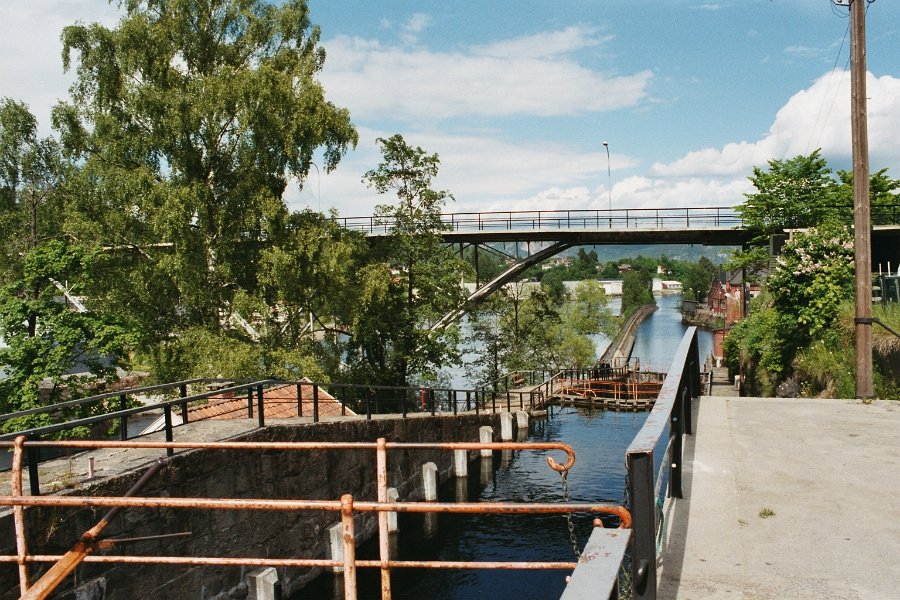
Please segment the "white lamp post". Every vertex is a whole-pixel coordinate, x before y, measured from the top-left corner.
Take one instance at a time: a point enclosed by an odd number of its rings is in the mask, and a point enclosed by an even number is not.
[[[611,192],[611,173],[610,158],[609,145],[607,141],[602,142],[602,144],[605,147],[607,155],[608,177],[608,190],[609,208],[610,212],[612,209]]]

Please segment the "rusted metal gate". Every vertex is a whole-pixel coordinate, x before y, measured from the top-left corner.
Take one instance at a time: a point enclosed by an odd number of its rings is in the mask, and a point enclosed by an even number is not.
[[[560,443],[418,443],[388,442],[383,437],[374,442],[196,442],[108,441],[28,441],[21,435],[13,442],[0,442],[0,446],[13,447],[12,495],[0,497],[0,505],[13,506],[17,546],[17,555],[0,556],[0,561],[18,563],[22,599],[45,599],[82,562],[108,563],[277,567],[298,567],[343,568],[345,599],[356,599],[356,568],[376,568],[381,570],[381,593],[384,600],[391,598],[390,570],[400,568],[457,569],[575,569],[575,562],[400,561],[391,559],[389,547],[388,518],[391,512],[419,512],[518,514],[560,514],[583,513],[613,515],[619,519],[620,528],[630,528],[631,513],[622,506],[605,503],[478,503],[388,502],[388,451],[397,449],[412,450],[426,449],[475,451],[480,450],[537,450],[566,452],[567,460],[561,464],[547,456],[548,466],[563,476],[575,463],[575,453],[570,446]],[[299,451],[372,449],[376,452],[377,496],[376,501],[358,500],[348,493],[337,500],[307,500],[150,497],[138,495],[145,483],[167,465],[168,457],[160,458],[125,495],[116,497],[66,496],[27,496],[23,494],[23,458],[27,449],[51,446],[88,450],[103,448],[156,448],[170,454],[176,450],[199,449],[257,451],[276,450]],[[106,550],[125,540],[104,539],[101,533],[117,512],[129,508],[277,511],[317,510],[340,512],[342,527],[343,559],[274,558],[195,556],[149,556],[95,555],[96,550]],[[24,509],[28,506],[110,508],[109,512],[63,555],[33,555],[28,551]],[[379,560],[356,560],[353,517],[356,512],[376,512],[378,521]],[[41,562],[55,563],[33,584],[30,579],[29,564]],[[594,527],[603,527],[597,518]]]

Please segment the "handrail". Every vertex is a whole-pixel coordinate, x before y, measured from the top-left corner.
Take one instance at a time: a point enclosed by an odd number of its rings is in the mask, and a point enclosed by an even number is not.
[[[43,599],[50,595],[62,579],[58,574],[71,572],[81,562],[124,563],[149,563],[195,565],[239,565],[343,568],[345,599],[356,599],[356,571],[357,567],[381,569],[382,599],[391,599],[390,574],[392,568],[574,569],[575,562],[540,562],[400,561],[391,559],[388,541],[388,512],[433,512],[511,514],[549,514],[598,513],[618,517],[620,528],[629,528],[632,514],[624,507],[610,503],[518,503],[502,502],[472,503],[410,502],[388,501],[387,451],[392,449],[481,450],[561,450],[567,454],[567,461],[561,465],[548,456],[548,465],[556,471],[565,472],[574,465],[575,455],[572,447],[558,442],[421,443],[389,442],[383,437],[374,442],[205,442],[190,443],[81,441],[30,442],[20,435],[14,442],[0,442],[0,447],[14,447],[13,495],[0,496],[0,505],[13,506],[16,529],[17,554],[0,556],[0,562],[15,562],[19,564],[20,585],[24,598]],[[26,496],[22,494],[23,449],[49,445],[79,448],[164,448],[168,451],[186,448],[262,451],[271,450],[318,451],[330,449],[349,450],[372,449],[376,451],[377,501],[356,501],[351,494],[343,494],[339,500],[191,498],[185,497],[153,497],[128,494],[122,497],[94,496]],[[91,556],[95,549],[107,549],[115,545],[116,540],[103,540],[96,536],[83,536],[76,544],[77,550],[63,555],[29,554],[27,542],[26,522],[22,506],[74,507],[91,508],[109,507],[115,510],[126,508],[279,511],[314,510],[337,511],[341,513],[343,559],[318,559],[235,557],[135,556]],[[373,512],[378,514],[379,560],[355,560],[354,512]],[[46,575],[32,585],[29,579],[27,565],[34,562],[56,562]],[[597,519],[594,527],[603,527]]]
[[[644,424],[627,449],[626,458],[629,503],[633,518],[633,530],[631,562],[632,572],[633,598],[655,600],[657,591],[656,564],[656,542],[658,528],[662,526],[658,517],[657,502],[661,500],[665,478],[667,497],[683,498],[682,481],[682,436],[692,433],[691,412],[692,400],[700,395],[700,369],[696,327],[691,326],[685,333],[674,356],[668,373],[653,408]],[[660,457],[656,455],[656,449],[668,429],[667,444]],[[660,466],[658,472],[654,469],[657,459]]]
[[[234,381],[230,380],[210,378],[196,378],[176,382],[105,392],[100,394],[32,408],[0,415],[0,422],[31,415],[45,413],[50,413],[65,409],[92,403],[120,396],[124,393],[131,395],[171,389],[199,383]]]
[[[544,211],[498,211],[442,213],[440,217],[444,230],[452,232],[461,232],[520,229],[529,230],[606,228],[669,228],[673,227],[744,228],[741,205],[729,206],[648,208],[552,210]],[[333,221],[343,228],[375,235],[389,234],[393,226],[389,217],[368,216],[334,217]],[[900,223],[900,204],[872,206],[872,225],[894,225]],[[829,206],[833,209],[853,208],[848,204]]]
[[[477,231],[520,228],[534,230],[549,229],[608,228],[618,227],[633,228],[647,227],[656,228],[701,226],[721,228],[743,227],[743,220],[734,207],[714,206],[710,207],[636,208],[617,209],[613,210],[592,209],[534,211],[500,211],[441,213],[440,218],[445,231]],[[361,231],[371,234],[384,234],[392,231],[392,221],[389,217],[377,216],[354,216],[350,217],[334,217],[334,221],[345,229]]]

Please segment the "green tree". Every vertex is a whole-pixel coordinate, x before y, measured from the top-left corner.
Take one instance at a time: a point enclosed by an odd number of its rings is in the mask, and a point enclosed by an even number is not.
[[[655,300],[652,293],[652,278],[644,271],[630,271],[623,274],[623,289],[621,307],[621,314],[626,316],[631,314],[634,310],[643,305],[648,304],[655,304]]]
[[[843,225],[831,224],[795,234],[783,247],[783,251],[767,281],[767,293],[752,303],[749,317],[730,330],[726,338],[726,351],[731,369],[744,367],[748,392],[772,396],[778,383],[792,374],[797,354],[829,334],[844,304],[852,300],[854,287],[853,245],[848,231]]]
[[[119,359],[127,354],[133,330],[118,318],[90,310],[76,302],[74,308],[59,288],[58,282],[66,282],[71,290],[81,284],[88,286],[91,274],[101,270],[103,257],[57,240],[49,240],[28,251],[23,260],[21,277],[6,285],[0,298],[0,334],[9,346],[0,350],[0,363],[7,376],[0,381],[0,411],[6,413],[31,408],[58,401],[64,392],[70,396],[77,395],[83,382],[66,374],[74,365],[81,364],[88,368],[90,383],[114,378]],[[47,423],[49,416],[41,416],[10,420],[3,425],[6,432]]]
[[[70,102],[58,104],[52,116],[66,150],[82,164],[79,212],[84,216],[73,235],[98,240],[118,250],[121,270],[106,288],[106,300],[140,319],[148,344],[165,343],[174,329],[201,326],[215,332],[239,288],[255,295],[263,250],[276,241],[288,213],[282,197],[290,177],[305,179],[315,151],[322,147],[324,168],[333,169],[346,149],[358,140],[347,111],[328,102],[317,78],[325,57],[318,28],[311,25],[305,0],[288,0],[277,5],[261,0],[132,0],[122,3],[125,14],[113,30],[96,23],[71,25],[62,31],[64,68],[76,71]]]
[[[675,278],[682,283],[684,298],[690,300],[702,301],[705,297],[709,290],[711,282],[718,272],[718,266],[706,257],[701,257],[697,263],[676,263]]]
[[[374,383],[390,383],[405,386],[415,377],[423,381],[433,379],[438,368],[449,362],[458,361],[458,329],[454,326],[431,332],[429,327],[446,313],[462,304],[466,294],[459,283],[468,266],[442,243],[440,232],[444,227],[440,219],[441,209],[451,196],[448,192],[432,190],[431,183],[440,168],[437,154],[427,154],[422,148],[411,146],[399,135],[378,139],[383,155],[382,164],[364,175],[364,182],[381,194],[395,193],[398,203],[376,206],[375,217],[390,227],[390,235],[372,242],[372,261],[359,270],[361,296],[352,329],[349,355],[356,365],[361,377]]]
[[[767,243],[769,234],[782,233],[786,229],[814,226],[838,215],[840,208],[834,204],[836,187],[832,172],[817,149],[808,156],[801,155],[787,160],[769,160],[767,170],[757,167],[753,167],[753,175],[749,178],[757,191],[747,195],[744,204],[737,207],[745,226]]]
[[[870,185],[869,185],[872,219],[873,224],[896,224],[900,218],[900,180],[890,178],[887,173],[888,169],[882,169],[870,175]],[[838,171],[839,184],[835,191],[836,202],[847,207],[847,217],[848,223],[852,218],[852,207],[854,202],[853,175],[852,171]]]
[[[7,284],[21,277],[24,257],[41,243],[61,236],[64,206],[61,185],[67,170],[65,162],[61,158],[58,145],[52,138],[41,139],[37,137],[37,121],[24,104],[5,97],[0,102],[0,244],[3,259],[0,263],[0,284]]]

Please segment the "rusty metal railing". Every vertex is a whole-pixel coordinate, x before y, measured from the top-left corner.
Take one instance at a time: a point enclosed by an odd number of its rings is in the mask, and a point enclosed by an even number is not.
[[[81,562],[100,563],[324,568],[343,568],[345,600],[356,599],[356,568],[378,568],[381,572],[382,600],[391,599],[390,570],[400,568],[482,569],[575,569],[575,562],[399,561],[390,557],[388,512],[424,513],[562,514],[587,513],[611,515],[618,518],[620,528],[631,527],[631,513],[622,506],[606,503],[490,503],[388,502],[388,450],[434,449],[447,451],[508,450],[564,451],[568,457],[562,465],[548,455],[548,467],[564,475],[575,463],[575,452],[570,446],[560,443],[515,442],[483,443],[470,442],[430,443],[387,442],[383,437],[374,442],[183,442],[70,440],[66,441],[28,441],[22,435],[12,442],[0,442],[0,446],[13,448],[12,495],[0,497],[0,505],[13,507],[17,554],[0,556],[0,562],[15,562],[18,566],[22,600],[46,598]],[[94,550],[112,548],[119,540],[101,538],[103,529],[117,511],[128,508],[273,511],[319,510],[339,512],[342,518],[343,560],[292,558],[94,555]],[[338,500],[190,498],[138,496],[139,491],[168,460],[172,452],[185,449],[241,450],[254,451],[279,450],[305,451],[374,449],[376,453],[376,501],[361,501],[346,493]],[[167,456],[162,458],[123,496],[27,496],[23,494],[23,463],[27,448],[52,446],[86,450],[110,448],[166,450]],[[96,508],[112,509],[99,523],[89,530],[63,555],[30,554],[28,549],[24,509],[29,506]],[[356,512],[376,512],[378,521],[379,560],[356,560],[355,555],[355,533],[353,519]],[[43,562],[55,563],[37,582],[31,583],[28,565]],[[595,519],[594,527],[603,527],[599,519]]]

